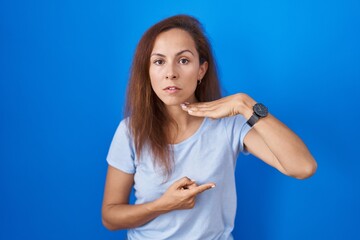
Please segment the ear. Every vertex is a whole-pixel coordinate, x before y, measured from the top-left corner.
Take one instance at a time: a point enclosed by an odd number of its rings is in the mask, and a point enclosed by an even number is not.
[[[206,61],[201,64],[199,69],[198,80],[201,80],[203,78],[207,71],[208,67],[208,62]]]

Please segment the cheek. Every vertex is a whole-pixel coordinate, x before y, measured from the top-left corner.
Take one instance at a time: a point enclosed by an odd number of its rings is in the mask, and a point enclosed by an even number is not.
[[[158,81],[154,80],[156,79],[151,78],[151,86],[154,92],[157,93],[159,92],[159,86]]]
[[[159,98],[160,98],[160,97],[162,93],[162,89],[160,85],[160,81],[155,77],[157,76],[154,76],[150,75],[150,81],[152,89]]]
[[[184,72],[183,70],[183,75],[187,77],[185,78],[188,79],[190,81],[197,81],[199,76],[199,69],[196,67],[194,66],[190,68],[185,70]]]
[[[149,73],[150,80],[151,82],[151,86],[153,87],[154,91],[156,87],[158,82],[159,82],[158,79],[158,74],[156,74],[156,72],[150,68]]]

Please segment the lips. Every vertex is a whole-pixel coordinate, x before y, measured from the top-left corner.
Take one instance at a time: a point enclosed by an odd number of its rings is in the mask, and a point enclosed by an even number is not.
[[[175,94],[177,93],[182,89],[176,86],[169,86],[163,89],[167,94],[172,94],[170,95]]]
[[[176,86],[169,86],[163,89],[164,90],[175,91],[176,90],[180,90],[182,89]]]

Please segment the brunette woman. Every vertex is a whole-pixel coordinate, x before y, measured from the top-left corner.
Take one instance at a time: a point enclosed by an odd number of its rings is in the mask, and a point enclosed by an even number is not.
[[[151,27],[142,37],[137,47],[132,66],[127,95],[126,118],[119,124],[108,153],[108,170],[102,210],[103,224],[110,230],[128,229],[128,239],[233,239],[232,234],[236,210],[235,169],[235,162],[241,152],[250,153],[287,175],[300,179],[310,177],[316,170],[316,162],[301,139],[282,123],[269,113],[266,107],[244,93],[237,94],[221,98],[215,64],[210,45],[197,19],[184,15],[178,15],[164,20]],[[135,204],[129,204],[129,196],[133,188],[136,199]]]

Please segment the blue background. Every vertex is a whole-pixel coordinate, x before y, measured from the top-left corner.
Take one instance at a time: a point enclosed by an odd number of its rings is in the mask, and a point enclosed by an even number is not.
[[[0,155],[0,239],[124,239],[125,231],[110,232],[101,225],[101,203],[107,165],[105,159],[112,137],[122,115],[129,69],[136,44],[146,29],[163,18],[180,13],[192,14],[202,22],[212,42],[217,59],[224,93],[246,92],[258,101],[266,103],[273,114],[294,130],[306,143],[318,162],[318,171],[312,178],[301,181],[284,176],[252,156],[240,158],[237,165],[238,210],[234,235],[236,239],[274,239],[278,240],[315,239],[360,239],[358,228],[360,224],[359,147],[360,34],[360,1],[342,0],[268,1],[264,0],[244,1],[114,1],[38,1],[2,0],[0,4]]]

